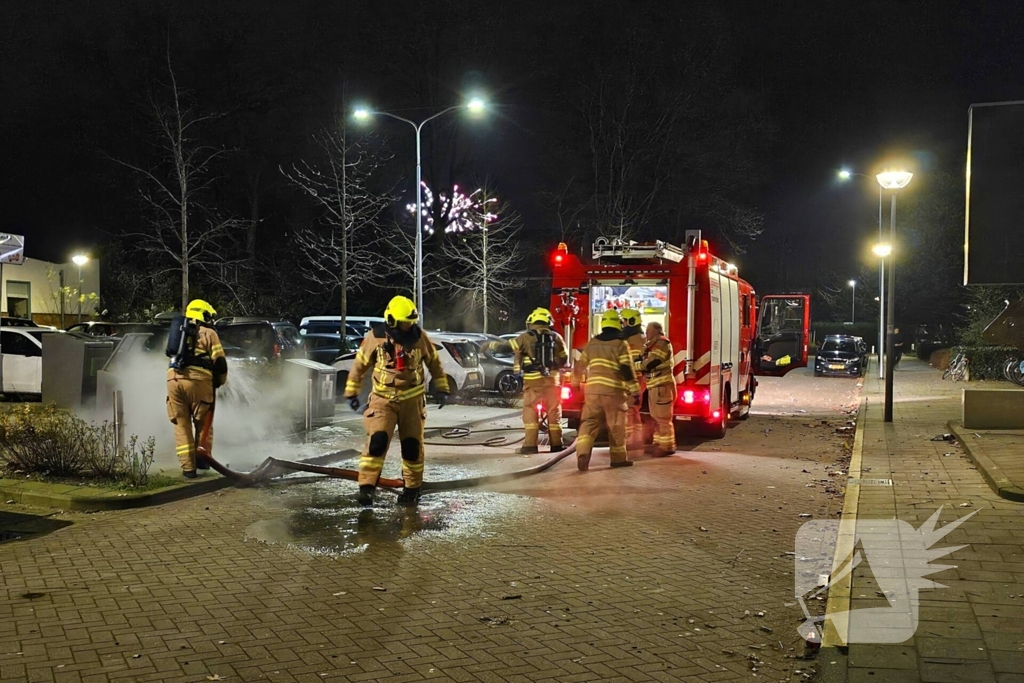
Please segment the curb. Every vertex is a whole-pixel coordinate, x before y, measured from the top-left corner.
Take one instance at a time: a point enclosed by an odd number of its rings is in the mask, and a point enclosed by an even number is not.
[[[146,493],[121,495],[109,494],[98,496],[79,495],[35,489],[25,490],[16,485],[11,487],[0,486],[0,495],[6,500],[13,500],[19,504],[84,512],[111,511],[153,506],[175,501],[204,494],[232,486],[234,482],[224,477],[216,476],[194,483],[190,482],[178,484]],[[67,488],[61,485],[52,485],[56,488]]]
[[[1024,488],[1018,486],[1004,474],[1001,468],[990,458],[972,447],[972,443],[964,429],[960,424],[950,420],[947,425],[969,458],[981,472],[983,477],[990,487],[999,497],[1016,502],[1024,502]]]
[[[853,554],[855,542],[855,531],[859,500],[860,483],[850,483],[851,479],[860,481],[863,451],[864,427],[866,420],[867,397],[862,394],[858,409],[856,429],[838,533],[830,576],[836,574],[842,562]],[[842,625],[843,632],[847,632],[852,588],[853,571],[848,573],[834,584],[830,585],[822,639],[822,648],[839,648],[840,653],[846,645],[834,623],[838,620]],[[842,614],[846,616],[831,616]]]

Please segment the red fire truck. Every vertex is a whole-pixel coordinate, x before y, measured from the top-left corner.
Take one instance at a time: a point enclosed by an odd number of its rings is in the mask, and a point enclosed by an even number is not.
[[[561,243],[552,258],[551,310],[558,330],[572,350],[570,363],[575,360],[590,337],[597,333],[601,314],[610,309],[635,309],[641,312],[643,323],[660,322],[673,345],[675,378],[679,395],[673,413],[679,434],[724,437],[729,419],[746,419],[758,384],[755,375],[781,375],[807,364],[810,315],[809,294],[791,294],[757,297],[751,285],[737,276],[737,267],[711,254],[699,231],[687,231],[682,248],[665,242],[639,244],[601,237],[592,245],[592,259],[585,262]],[[583,402],[582,392],[573,392],[569,372],[563,374],[562,407],[572,429],[578,426]],[[646,422],[650,422],[645,391],[641,410]],[[792,362],[778,367],[775,361],[788,355]]]

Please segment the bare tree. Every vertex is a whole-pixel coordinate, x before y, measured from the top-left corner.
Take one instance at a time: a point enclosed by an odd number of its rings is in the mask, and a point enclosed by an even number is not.
[[[392,200],[389,195],[376,193],[371,189],[371,179],[383,160],[378,156],[373,156],[363,142],[354,142],[348,138],[343,116],[339,116],[339,128],[321,130],[312,137],[318,151],[318,158],[312,162],[304,160],[280,171],[289,181],[313,198],[322,211],[317,226],[298,230],[295,235],[297,245],[308,261],[309,268],[303,272],[309,280],[332,291],[340,289],[340,331],[344,336],[347,315],[349,290],[359,290],[380,281],[382,275],[379,239],[381,214]]]
[[[510,291],[523,283],[514,276],[522,269],[519,235],[522,224],[520,217],[506,204],[499,202],[488,190],[484,189],[469,195],[473,201],[452,225],[464,225],[463,229],[450,230],[452,236],[443,243],[443,256],[451,268],[444,278],[448,290],[454,295],[460,295],[469,310],[482,309],[483,332],[488,333],[489,311],[494,306],[511,307]]]
[[[380,274],[391,282],[397,281],[402,283],[401,287],[411,292],[415,289],[416,258],[415,245],[415,224],[407,227],[395,220],[384,227],[381,240],[383,244],[382,253],[384,257],[378,267]],[[424,241],[423,263],[425,276],[423,283],[424,293],[439,291],[445,287],[444,275],[446,266],[439,263],[436,252],[431,249],[429,243]]]
[[[220,118],[219,114],[200,114],[188,92],[179,87],[168,48],[166,58],[169,80],[167,102],[149,96],[154,134],[152,146],[157,153],[157,161],[148,166],[117,159],[112,160],[133,171],[140,177],[140,193],[148,214],[145,228],[130,235],[139,238],[138,246],[144,252],[156,257],[158,262],[173,263],[170,267],[153,275],[174,270],[180,271],[182,309],[186,307],[189,300],[190,279],[197,270],[212,274],[222,270],[231,253],[230,243],[245,226],[246,221],[222,214],[204,202],[217,178],[213,164],[228,151],[223,148],[202,144],[200,134],[204,124]]]

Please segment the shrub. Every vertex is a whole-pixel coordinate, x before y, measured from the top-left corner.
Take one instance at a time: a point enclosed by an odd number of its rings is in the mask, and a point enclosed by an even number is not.
[[[1020,358],[1020,352],[1015,348],[1011,347],[984,345],[972,345],[968,346],[956,346],[951,353],[956,354],[963,352],[969,359],[968,372],[970,380],[1006,380],[1003,371],[1006,360],[1011,357]]]
[[[140,444],[138,437],[133,435],[123,445],[117,446],[115,430],[109,423],[89,424],[69,411],[50,406],[36,406],[24,405],[0,414],[0,469],[10,473],[36,474],[57,478],[86,478],[144,486],[148,480],[148,471],[154,460],[155,440],[150,438]]]

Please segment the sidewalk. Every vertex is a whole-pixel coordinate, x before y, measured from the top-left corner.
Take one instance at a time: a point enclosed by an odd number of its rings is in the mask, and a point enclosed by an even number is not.
[[[817,661],[822,680],[860,682],[1024,682],[1024,506],[997,496],[957,443],[930,440],[949,431],[948,422],[959,420],[962,385],[941,381],[938,371],[914,359],[905,359],[894,377],[894,423],[883,423],[884,383],[873,376],[865,379],[862,409],[843,518],[856,517],[858,532],[864,528],[863,521],[897,518],[917,528],[942,506],[937,529],[976,510],[975,515],[937,542],[934,547],[967,546],[932,562],[950,567],[927,577],[947,587],[921,590],[919,620],[915,635],[901,644],[851,644],[847,652],[827,637]],[[865,608],[890,607],[872,573],[869,556],[852,573],[852,585],[834,590],[829,600],[829,614]],[[857,537],[837,557],[865,540]],[[880,577],[885,569],[875,567]]]

